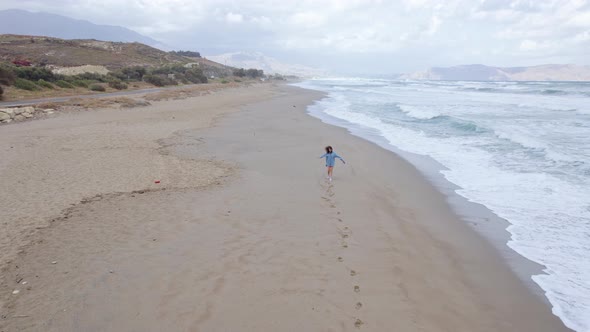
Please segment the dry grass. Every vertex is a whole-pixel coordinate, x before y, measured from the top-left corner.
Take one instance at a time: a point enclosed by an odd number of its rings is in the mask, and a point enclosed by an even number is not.
[[[5,90],[3,102],[45,98],[69,96],[84,94],[91,94],[93,92],[86,88],[79,87],[71,89],[63,89],[56,86],[54,89],[44,89],[37,91],[30,91],[19,89],[11,86],[9,87],[4,87]]]
[[[127,97],[114,97],[112,98],[73,98],[68,101],[63,103],[62,105],[67,106],[73,106],[80,107],[88,109],[103,108],[117,107],[126,108],[131,108],[141,106],[147,106],[151,104],[144,100],[131,98]]]
[[[163,91],[147,94],[144,98],[149,101],[158,101],[174,99],[181,99],[199,96],[209,94],[214,91],[221,89],[227,88],[236,87],[243,85],[235,82],[231,82],[226,84],[217,83],[213,83],[191,86],[189,87]]]
[[[56,86],[54,89],[44,89],[37,91],[31,91],[23,90],[12,87],[3,87],[5,90],[3,102],[48,98],[57,97],[63,97],[83,95],[88,95],[106,93],[119,92],[122,90],[117,90],[109,87],[108,85],[104,85],[107,91],[103,92],[93,91],[87,88],[78,87],[71,89],[64,89]],[[154,86],[145,82],[131,82],[127,85],[130,87],[126,90],[121,91],[130,91],[134,90],[154,88]]]
[[[87,109],[110,108],[130,108],[150,105],[149,102],[142,99],[137,99],[126,97],[114,97],[112,98],[73,98],[64,102],[47,102],[34,105],[37,109],[54,109],[58,110],[69,109],[67,110],[76,109]]]

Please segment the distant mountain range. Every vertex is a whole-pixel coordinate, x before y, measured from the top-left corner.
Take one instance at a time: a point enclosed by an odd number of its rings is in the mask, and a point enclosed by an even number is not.
[[[583,66],[566,64],[564,65],[557,65],[553,64],[525,67],[494,67],[477,64],[473,65],[464,65],[449,67],[434,67],[427,70],[402,75],[398,78],[404,79],[421,80],[439,80],[462,81],[590,81],[590,66]]]
[[[221,64],[225,64],[229,66],[240,68],[251,68],[262,69],[265,74],[270,74],[293,75],[304,77],[325,76],[325,72],[319,69],[301,65],[284,63],[274,58],[265,55],[259,52],[235,52],[209,56],[205,57]]]
[[[124,42],[137,42],[158,48],[162,48],[167,49],[168,47],[155,39],[142,35],[132,30],[119,26],[99,25],[83,20],[79,20],[59,15],[41,12],[35,13],[16,9],[0,10],[0,34],[12,34],[54,37],[64,39],[94,39],[103,41]]]

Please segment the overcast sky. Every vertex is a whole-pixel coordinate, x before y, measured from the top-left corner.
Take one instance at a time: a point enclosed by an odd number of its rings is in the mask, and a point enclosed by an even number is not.
[[[345,73],[392,73],[412,71],[429,67],[476,63],[509,66],[561,63],[590,64],[590,0],[404,0],[394,1],[344,0],[284,1],[136,0],[0,0],[0,9],[16,8],[34,11],[44,11],[90,21],[94,23],[125,26],[177,48],[196,50],[206,55],[235,51],[258,51],[287,62],[305,64]]]

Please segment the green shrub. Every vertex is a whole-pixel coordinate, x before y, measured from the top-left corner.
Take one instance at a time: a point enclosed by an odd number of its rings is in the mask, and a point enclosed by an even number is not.
[[[6,85],[8,86],[13,85],[17,77],[14,72],[13,68],[2,66],[0,66],[0,84]]]
[[[224,78],[221,82],[222,84],[226,84],[230,82],[229,81],[225,79]]]
[[[77,79],[72,81],[68,83],[70,83],[75,86],[79,87],[88,88],[89,84],[89,80],[88,82],[87,80]],[[90,82],[94,82],[92,81],[90,81]]]
[[[148,74],[149,75],[145,75],[143,79],[144,79],[145,82],[152,84],[156,86],[164,86],[165,84],[164,80],[159,76]]]
[[[252,68],[248,69],[240,68],[238,69],[234,69],[233,71],[233,75],[238,77],[242,77],[247,76],[253,78],[261,77],[265,76],[263,70],[260,70]]]
[[[238,83],[243,81],[239,79],[234,79],[234,82],[238,82]]]
[[[102,92],[106,91],[106,89],[103,85],[97,84],[94,84],[90,85],[89,89],[93,91],[97,91]]]
[[[14,86],[19,89],[31,91],[35,91],[40,89],[39,88],[35,83],[25,79],[19,78],[17,78],[14,83]]]
[[[56,75],[48,69],[39,67],[16,67],[15,70],[16,75],[20,78],[32,81],[37,81],[40,79],[42,79],[49,82],[53,82],[64,78],[59,75]]]
[[[144,75],[146,75],[147,71],[148,70],[144,67],[138,66],[134,66],[130,67],[125,67],[120,70],[120,77],[117,73],[117,77],[118,77],[122,80],[126,81],[127,80],[132,80],[141,81]]]
[[[179,73],[184,73],[189,69],[180,64],[170,64],[155,68],[151,69],[151,74],[154,75],[170,74]]]
[[[61,88],[65,88],[69,89],[76,88],[72,84],[64,80],[59,80],[55,82],[55,86],[56,85]]]
[[[78,80],[89,80],[101,82],[105,82],[108,80],[107,75],[104,75],[96,73],[90,73],[86,72],[88,73],[83,73],[69,77],[69,81]]]
[[[126,89],[128,88],[127,84],[124,83],[118,80],[114,81],[110,81],[108,84],[110,87],[115,89],[120,90]]]
[[[40,79],[35,83],[39,86],[44,87],[42,88],[54,89],[54,86],[50,83],[42,79]]]
[[[159,87],[169,85],[175,85],[178,83],[174,80],[170,79],[166,77],[155,75],[154,75],[149,74],[144,76],[144,81]]]
[[[251,68],[246,70],[246,76],[253,78],[262,77],[264,76],[264,74],[263,70],[253,69],[255,68]]]
[[[184,74],[180,73],[176,73],[175,76],[176,80],[181,82],[183,84],[187,84],[191,83]]]
[[[198,68],[193,68],[189,70],[187,70],[184,74],[189,81],[196,84],[203,83],[207,83],[208,81],[207,77],[203,74],[202,70]]]

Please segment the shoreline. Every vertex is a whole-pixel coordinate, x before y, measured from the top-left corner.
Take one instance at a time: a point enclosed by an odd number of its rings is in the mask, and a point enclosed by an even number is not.
[[[497,254],[451,211],[444,197],[414,167],[394,153],[309,116],[304,108],[322,94],[285,86],[259,88],[253,97],[244,91],[242,99],[233,102],[235,90],[217,95],[151,105],[147,114],[145,109],[118,111],[100,111],[51,119],[52,123],[66,128],[62,122],[91,129],[95,121],[107,119],[97,130],[97,138],[124,128],[153,131],[149,136],[128,137],[140,150],[157,151],[163,182],[174,184],[164,190],[119,190],[122,194],[83,201],[46,229],[41,239],[16,256],[20,271],[12,267],[7,274],[23,276],[33,288],[10,299],[9,312],[30,317],[0,321],[15,329],[80,330],[163,328],[173,326],[180,330],[259,329],[350,330],[416,329],[497,331],[508,330],[567,331],[546,306],[529,292]],[[315,152],[330,140],[348,162],[347,167],[336,166],[334,185],[326,184]],[[182,122],[194,121],[189,109],[218,103],[227,98],[224,111],[210,111],[201,126],[171,120],[170,115],[182,116]],[[15,125],[41,131],[49,119]],[[117,145],[114,139],[97,148],[117,147],[129,158],[127,143]],[[188,178],[205,172],[211,175],[185,186],[180,185]],[[149,137],[157,138],[157,145],[141,143]],[[405,176],[391,179],[388,175],[394,170]],[[182,176],[167,179],[175,171]],[[64,147],[76,150],[71,141]],[[115,172],[118,181],[126,175]],[[13,287],[5,285],[4,294]],[[186,110],[175,109],[181,103]]]
[[[402,150],[388,142],[382,135],[371,133],[371,129],[319,112],[306,111],[309,115],[320,120],[325,124],[345,129],[352,135],[360,138],[378,146],[400,157],[413,166],[443,195],[455,214],[468,226],[492,245],[498,253],[531,291],[552,307],[542,288],[531,277],[535,275],[544,274],[545,266],[531,260],[512,249],[508,244],[511,239],[511,235],[506,228],[513,224],[497,215],[493,211],[483,204],[473,202],[456,192],[460,187],[446,179],[440,171],[446,168],[429,156],[416,154]]]

